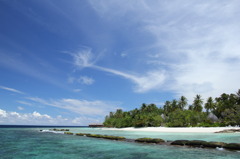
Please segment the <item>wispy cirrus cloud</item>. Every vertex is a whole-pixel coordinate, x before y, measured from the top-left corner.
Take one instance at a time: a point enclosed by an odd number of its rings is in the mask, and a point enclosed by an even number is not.
[[[31,106],[32,106],[32,103],[20,100],[19,100],[16,102],[24,105]]]
[[[12,92],[20,94],[25,94],[25,93],[16,89],[3,86],[0,86],[0,89],[6,90]]]
[[[88,67],[94,69],[95,69],[113,74],[124,78],[129,80],[135,84],[134,89],[135,92],[142,93],[147,92],[151,90],[158,89],[161,87],[165,80],[166,76],[165,71],[161,69],[148,71],[149,72],[142,74],[144,75],[137,75],[137,73],[131,73],[123,72],[118,70],[100,66],[96,65],[96,61],[92,52],[88,50],[83,50],[81,51],[76,53],[71,55],[73,55],[74,65],[75,65],[80,68]]]

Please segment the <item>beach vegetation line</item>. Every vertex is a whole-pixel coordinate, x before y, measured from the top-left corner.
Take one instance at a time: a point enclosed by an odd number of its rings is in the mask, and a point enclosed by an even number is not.
[[[192,103],[188,105],[188,101],[185,96],[181,96],[178,100],[174,99],[171,101],[166,101],[162,107],[158,107],[154,104],[147,104],[143,103],[140,108],[136,108],[132,110],[128,111],[124,111],[121,109],[117,109],[116,112],[111,112],[105,117],[104,126],[107,127],[114,127],[118,128],[129,127],[157,127],[161,126],[172,127],[207,127],[234,126],[240,126],[240,88],[238,92],[230,94],[223,93],[218,97],[215,98],[209,97],[205,103],[201,96],[202,95],[196,95]]]

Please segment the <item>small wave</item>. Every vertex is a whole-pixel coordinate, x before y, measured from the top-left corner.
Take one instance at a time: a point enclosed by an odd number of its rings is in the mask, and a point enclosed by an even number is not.
[[[216,147],[217,150],[223,151],[224,149],[225,148]]]
[[[41,132],[53,133],[60,134],[64,134],[64,132],[60,131],[47,130],[41,130]]]

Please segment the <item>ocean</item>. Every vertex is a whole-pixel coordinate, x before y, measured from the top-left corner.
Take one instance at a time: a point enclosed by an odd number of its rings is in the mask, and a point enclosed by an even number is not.
[[[103,139],[99,139],[81,136],[70,135],[66,135],[61,132],[54,132],[48,130],[57,127],[21,126],[2,126],[0,129],[0,158],[3,159],[194,159],[240,159],[240,151],[231,151],[219,149],[207,149],[160,145],[134,143],[121,141],[115,141]],[[160,133],[152,132],[118,131],[102,130],[97,128],[79,127],[63,127],[70,129],[70,131],[75,133],[80,132],[85,133],[114,135],[134,139],[142,137],[157,137],[165,140],[188,139],[186,140],[197,139],[211,141],[235,142],[240,143],[240,133],[232,134],[195,133]]]

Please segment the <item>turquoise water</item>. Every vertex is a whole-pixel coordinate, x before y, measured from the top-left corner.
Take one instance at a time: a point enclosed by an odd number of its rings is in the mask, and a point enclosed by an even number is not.
[[[240,152],[211,149],[190,148],[159,145],[150,145],[117,141],[98,139],[72,135],[57,134],[48,132],[40,132],[39,130],[44,128],[0,128],[0,159],[26,159],[30,158],[37,159],[56,159],[54,158],[63,159],[183,159],[181,158],[188,159],[240,159]],[[144,136],[155,137],[159,137],[167,139],[171,139],[172,134],[174,138],[189,137],[184,139],[203,137],[201,139],[217,141],[214,139],[221,139],[221,141],[232,141],[236,142],[239,141],[240,134],[228,134],[222,135],[216,134],[212,135],[208,134],[196,135],[185,134],[178,135],[176,134],[158,133],[130,132],[122,131],[109,131],[97,129],[85,128],[70,128],[70,132],[83,132],[124,136],[128,138],[135,138]]]

